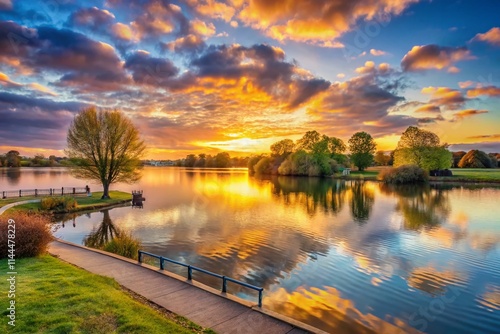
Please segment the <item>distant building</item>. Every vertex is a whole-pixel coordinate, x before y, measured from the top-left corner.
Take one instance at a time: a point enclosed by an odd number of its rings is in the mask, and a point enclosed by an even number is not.
[[[175,162],[171,160],[146,160],[148,161],[144,161],[144,165],[155,166],[155,167],[168,166],[174,166],[175,164]]]

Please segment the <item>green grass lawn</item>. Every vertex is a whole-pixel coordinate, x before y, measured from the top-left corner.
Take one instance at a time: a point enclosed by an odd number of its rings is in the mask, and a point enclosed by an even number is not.
[[[110,191],[110,199],[101,199],[103,192],[94,192],[91,197],[83,196],[75,196],[78,206],[76,211],[80,211],[100,208],[122,203],[125,201],[133,199],[130,193],[118,191]],[[40,209],[40,203],[29,203],[21,205],[9,209],[6,213],[12,213],[18,211],[30,211],[28,210],[37,211]],[[19,198],[12,198],[0,200],[0,207],[14,202],[27,200],[34,199],[39,199],[44,197],[21,197]]]
[[[165,311],[161,313],[135,299],[121,288],[113,279],[93,274],[73,266],[50,256],[46,255],[41,257],[21,259],[16,260],[17,277],[15,302],[16,310],[16,318],[15,327],[8,325],[7,296],[8,287],[6,279],[2,279],[0,286],[5,295],[2,299],[2,321],[0,325],[0,332],[5,333],[90,333],[94,334],[105,333],[215,333],[211,330],[202,328],[184,318]],[[6,261],[2,260],[0,264],[0,269],[2,273],[8,272]]]
[[[432,177],[430,181],[448,181],[459,182],[463,181],[468,182],[474,181],[481,182],[493,182],[497,183],[500,182],[500,169],[470,169],[452,168],[453,177]],[[358,179],[366,179],[364,180],[376,179],[379,172],[383,169],[388,167],[371,167],[366,170],[362,172],[355,170],[351,171],[350,175],[346,177],[339,173],[335,174],[335,178]]]
[[[111,198],[109,199],[101,199],[103,192],[94,192],[91,197],[76,197],[77,202],[79,208],[93,207],[106,206],[112,204],[116,204],[122,202],[126,200],[131,200],[132,196],[130,193],[118,191],[110,191],[109,194]]]
[[[458,180],[463,179],[468,180],[487,181],[500,182],[500,169],[469,169],[453,168],[452,171],[454,176],[453,178]]]

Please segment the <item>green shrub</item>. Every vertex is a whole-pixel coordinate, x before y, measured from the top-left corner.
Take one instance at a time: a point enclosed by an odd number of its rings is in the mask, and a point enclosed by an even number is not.
[[[272,172],[272,162],[271,158],[267,157],[264,157],[260,159],[254,167],[254,172],[257,174],[271,174]]]
[[[278,173],[281,175],[292,175],[292,161],[288,159],[285,159],[281,164],[278,169]]]
[[[423,183],[428,181],[428,175],[426,171],[416,165],[404,165],[396,168],[384,169],[378,174],[378,179],[385,183],[396,184]]]
[[[7,258],[9,254],[8,235],[12,235],[12,228],[9,229],[9,219],[12,219],[15,223],[15,238],[11,239],[15,242],[14,246],[16,258],[37,256],[45,252],[49,243],[52,239],[52,235],[50,229],[50,220],[47,216],[36,214],[30,214],[18,212],[8,216],[8,219],[4,214],[0,219],[0,250],[1,248],[0,258]]]
[[[249,158],[247,166],[249,173],[251,174],[255,173],[254,170],[254,166],[258,163],[261,158],[261,156],[253,156]]]
[[[75,199],[71,197],[65,196],[63,197],[46,197],[41,199],[41,206],[42,210],[67,211],[73,209],[77,207],[77,203]]]
[[[126,257],[134,259],[138,259],[138,251],[141,247],[141,241],[133,237],[130,233],[122,230],[111,240],[105,244],[102,248],[102,250],[120,255]]]
[[[496,166],[492,160],[485,152],[478,150],[471,150],[466,154],[465,154],[459,162],[457,167],[464,168],[495,168]]]

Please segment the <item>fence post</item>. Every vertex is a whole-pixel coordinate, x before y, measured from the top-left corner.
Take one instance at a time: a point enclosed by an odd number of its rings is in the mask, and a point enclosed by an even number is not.
[[[52,188],[49,188],[50,196],[52,196]]]
[[[22,190],[19,190],[19,197],[22,197]]]
[[[163,257],[160,256],[160,260],[159,258],[160,262],[160,269],[163,270],[164,270],[164,266]]]
[[[35,190],[35,197],[39,196],[38,195],[38,192],[36,188]]]
[[[75,188],[73,188],[73,194],[75,194]]]
[[[142,253],[139,249],[138,251],[138,262],[141,263],[142,263]]]
[[[5,193],[5,191],[3,191],[2,194],[2,198],[5,199],[6,198]]]
[[[222,292],[225,293],[227,292],[227,285],[226,276],[223,276],[222,279],[223,279]]]
[[[261,290],[263,289],[259,290],[259,295],[258,306],[261,307],[262,307],[262,298],[263,290]]]
[[[61,190],[61,195],[64,195],[64,187],[62,187]]]
[[[188,280],[192,280],[192,270],[191,265],[188,265]]]

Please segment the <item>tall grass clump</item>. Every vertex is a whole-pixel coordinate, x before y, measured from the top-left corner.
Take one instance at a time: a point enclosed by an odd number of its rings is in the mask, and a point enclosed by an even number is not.
[[[385,169],[381,171],[378,175],[378,179],[385,183],[392,184],[405,184],[424,183],[428,181],[428,173],[424,170],[416,165],[405,165],[395,168]]]
[[[46,216],[38,214],[29,214],[20,212],[16,212],[7,217],[6,215],[0,216],[0,258],[7,258],[10,253],[7,251],[11,249],[8,240],[14,240],[15,244],[12,244],[15,250],[15,258],[32,257],[45,253],[48,245],[52,240],[52,235],[50,229],[50,218]],[[15,238],[11,239],[8,238],[9,235],[15,235]],[[13,234],[13,228],[8,226],[15,226],[15,234]],[[9,224],[9,220],[13,220],[15,224]]]
[[[130,232],[128,232],[121,230],[117,235],[103,246],[102,250],[133,259],[138,259],[138,251],[141,247],[141,243],[139,239],[133,237]]]
[[[66,196],[62,196],[64,197],[46,197],[41,199],[41,203],[40,205],[42,210],[64,211],[68,211],[76,208],[77,206],[77,201],[72,197]]]

